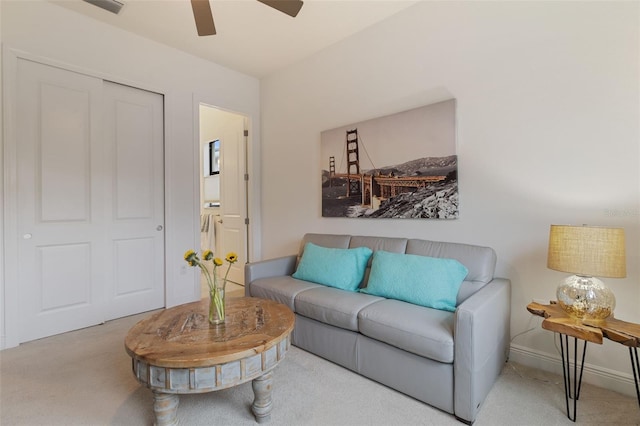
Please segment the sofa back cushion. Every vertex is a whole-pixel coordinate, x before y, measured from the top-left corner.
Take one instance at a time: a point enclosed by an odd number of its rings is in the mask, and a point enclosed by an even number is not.
[[[468,270],[467,276],[460,287],[457,298],[457,305],[461,304],[466,299],[493,279],[496,262],[496,254],[493,248],[459,243],[440,242],[416,239],[410,239],[407,244],[407,254],[417,254],[425,256],[455,259],[464,265]]]
[[[377,250],[374,255],[368,285],[359,291],[372,295],[399,300],[418,305],[446,311],[455,311],[458,291],[468,272],[467,268],[455,259],[430,257],[426,256],[402,253],[393,253],[382,250]]]
[[[380,250],[393,253],[406,253],[408,239],[404,238],[383,237],[363,236],[352,236],[349,243],[349,248],[362,247],[368,247],[374,252]],[[368,265],[371,266],[371,260]]]
[[[326,247],[342,248],[367,247],[374,251],[383,250],[391,252],[413,254],[434,257],[455,259],[464,265],[468,270],[468,274],[460,287],[457,297],[457,306],[493,279],[496,262],[496,254],[493,248],[466,244],[402,238],[366,236],[358,236],[308,233],[304,236],[301,243],[298,261],[304,250],[304,245],[309,242]],[[370,271],[371,259],[365,273],[365,277],[361,287],[366,287]]]
[[[303,254],[305,246],[309,242],[319,246],[331,248],[338,248],[345,249],[349,248],[349,244],[352,236],[346,235],[326,234],[306,233],[301,242],[298,255],[298,262]]]
[[[304,251],[293,277],[294,278],[351,291],[357,290],[363,281],[364,275],[372,250],[366,247],[360,247],[349,249],[323,247],[310,242],[305,245]]]
[[[374,252],[381,250],[393,253],[405,253],[408,239],[404,238],[385,237],[365,236],[352,236],[349,245],[350,248],[361,247],[361,246],[370,248]],[[373,256],[372,255],[368,262],[361,288],[367,288],[371,270]]]

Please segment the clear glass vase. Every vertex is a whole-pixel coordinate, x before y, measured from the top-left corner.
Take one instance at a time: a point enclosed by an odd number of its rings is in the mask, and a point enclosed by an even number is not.
[[[213,288],[210,288],[209,295],[209,322],[214,325],[219,325],[225,323],[225,289],[226,281],[218,277],[214,273],[213,282]]]

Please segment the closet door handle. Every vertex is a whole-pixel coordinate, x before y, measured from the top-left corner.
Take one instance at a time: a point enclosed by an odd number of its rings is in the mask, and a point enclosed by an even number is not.
[[[158,225],[156,228],[157,231],[161,231],[163,230],[163,226],[162,225]]]

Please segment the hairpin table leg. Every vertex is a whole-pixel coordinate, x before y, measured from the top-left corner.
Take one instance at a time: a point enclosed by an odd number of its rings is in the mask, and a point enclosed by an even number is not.
[[[580,365],[579,378],[577,373],[578,363],[578,351],[577,338],[573,337],[574,344],[573,381],[573,384],[571,380],[571,376],[569,346],[568,336],[566,335],[560,334],[560,341],[562,361],[565,393],[565,400],[567,413],[567,417],[574,422],[576,421],[577,407],[577,401],[579,398],[582,380],[584,362],[586,351],[587,341],[584,341]],[[573,397],[573,410],[570,412],[569,399]]]
[[[629,350],[631,361],[635,385],[638,401],[640,407],[640,387],[639,383],[640,379],[640,364],[638,356],[637,347],[629,347]]]

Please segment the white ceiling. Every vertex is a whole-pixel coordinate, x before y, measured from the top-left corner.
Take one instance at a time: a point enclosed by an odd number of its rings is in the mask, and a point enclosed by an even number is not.
[[[201,37],[197,36],[190,0],[118,0],[126,4],[117,15],[80,0],[50,0],[54,3],[87,16],[214,62],[227,67],[259,78],[299,61],[416,3],[408,0],[304,0],[304,4],[296,19],[288,16],[255,0],[210,0],[216,28],[217,35]]]

